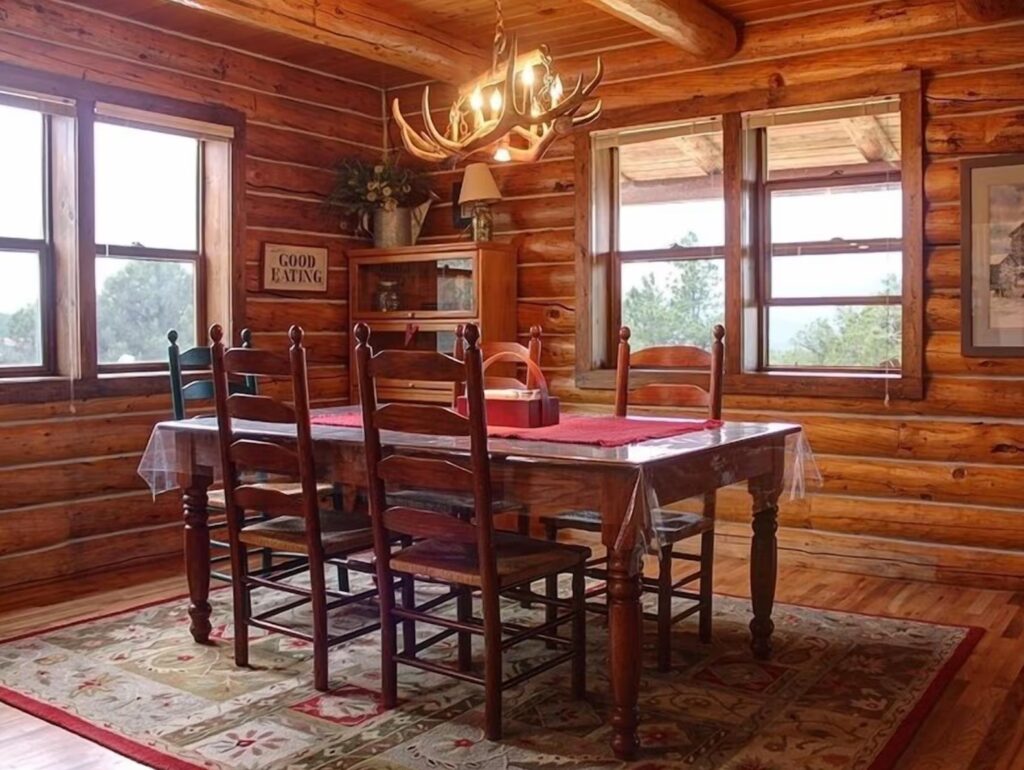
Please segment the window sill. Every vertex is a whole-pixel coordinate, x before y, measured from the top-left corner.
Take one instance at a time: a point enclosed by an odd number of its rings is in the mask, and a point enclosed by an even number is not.
[[[795,372],[748,372],[733,374],[726,372],[723,386],[725,394],[736,396],[792,396],[834,398],[896,398],[919,401],[924,396],[922,379],[880,374],[848,374]],[[632,388],[653,383],[678,384],[691,384],[707,388],[708,372],[693,371],[635,370],[630,371],[630,384]],[[616,371],[612,369],[576,371],[576,384],[579,389],[612,390],[615,386]]]
[[[0,404],[31,404],[107,397],[144,396],[170,392],[167,371],[148,371],[144,372],[104,373],[94,378],[73,380],[62,376],[46,376],[13,378],[0,380]]]

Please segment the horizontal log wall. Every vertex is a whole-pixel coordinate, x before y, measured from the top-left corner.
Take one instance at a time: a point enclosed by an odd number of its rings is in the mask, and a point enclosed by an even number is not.
[[[378,88],[210,44],[59,1],[4,0],[0,15],[0,62],[132,89],[235,108],[247,115],[247,224],[244,254],[247,289],[247,317],[257,345],[285,345],[288,325],[299,322],[307,331],[311,366],[311,396],[316,406],[348,401],[347,284],[346,247],[358,240],[340,231],[338,218],[320,205],[332,182],[331,166],[344,155],[377,156],[383,140],[382,93]],[[164,395],[43,404],[0,404],[0,589],[58,578],[181,552],[180,500],[172,493],[153,502],[135,470],[153,424],[169,416],[170,400]],[[260,248],[267,241],[327,247],[330,265],[327,298],[299,299],[258,292]]]
[[[962,17],[954,0],[845,3],[837,10],[749,25],[741,51],[729,62],[714,67],[686,68],[671,47],[658,41],[604,50],[606,77],[600,93],[606,108],[624,110],[697,97],[717,98],[740,92],[916,68],[924,71],[926,87],[925,172],[927,269],[927,396],[919,401],[743,396],[726,397],[727,418],[776,419],[803,422],[816,453],[824,484],[805,500],[784,502],[780,538],[784,559],[851,571],[1024,588],[1024,360],[963,358],[960,353],[960,252],[959,159],[982,154],[1024,152],[1024,19],[987,25]],[[574,211],[572,146],[561,140],[546,160],[533,165],[494,168],[506,200],[495,209],[495,224],[501,238],[519,241],[519,333],[538,323],[545,329],[544,367],[561,397],[584,409],[607,409],[612,393],[577,389],[574,381],[576,296],[573,235]],[[745,493],[728,489],[721,497],[723,547],[742,552],[746,547],[749,500]],[[430,213],[427,238],[451,240],[450,190],[458,172],[437,172],[435,185],[444,202]],[[407,113],[418,111],[420,86],[392,89]],[[560,61],[563,74],[591,68],[593,54]],[[442,122],[445,95],[435,95],[436,119]]]

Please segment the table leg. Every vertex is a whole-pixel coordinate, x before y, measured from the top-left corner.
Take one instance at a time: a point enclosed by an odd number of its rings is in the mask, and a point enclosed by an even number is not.
[[[184,549],[190,601],[188,612],[191,620],[190,631],[195,641],[201,644],[209,644],[211,607],[209,602],[210,580],[210,546],[208,526],[207,491],[212,481],[210,477],[193,476],[184,491],[183,499],[184,515]]]
[[[640,556],[631,548],[627,550],[611,550],[609,554],[608,575],[609,631],[609,661],[612,701],[610,720],[613,731],[611,743],[615,756],[622,760],[634,759],[639,748],[638,727],[638,698],[641,670],[641,583]]]
[[[773,474],[768,476],[751,480],[749,487],[754,505],[752,526],[753,532],[751,544],[750,577],[753,617],[750,626],[752,636],[751,647],[756,658],[769,659],[772,652],[772,636],[775,627],[772,616],[777,580],[777,555],[778,501],[781,490],[781,475]]]

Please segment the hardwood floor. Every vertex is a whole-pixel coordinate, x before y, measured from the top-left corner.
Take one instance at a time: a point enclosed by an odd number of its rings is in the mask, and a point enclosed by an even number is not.
[[[944,623],[985,627],[986,635],[943,696],[897,766],[898,770],[1024,770],[1024,606],[1024,594],[1020,593],[895,580],[784,566],[780,567],[779,600],[864,613],[890,615]],[[124,770],[142,767],[92,743],[8,707],[0,706],[0,770]],[[182,576],[165,577],[156,572],[151,580],[109,581],[103,591],[47,607],[25,607],[0,614],[0,627],[7,636],[181,594],[185,584]],[[738,558],[717,559],[715,588],[719,592],[748,595],[747,563]]]

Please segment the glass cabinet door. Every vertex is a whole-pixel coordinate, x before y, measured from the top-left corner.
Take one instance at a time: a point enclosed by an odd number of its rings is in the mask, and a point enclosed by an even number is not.
[[[475,257],[456,255],[447,257],[389,262],[368,262],[356,261],[354,278],[356,285],[354,313],[358,315],[393,315],[398,317],[461,316],[472,317],[477,311]]]

